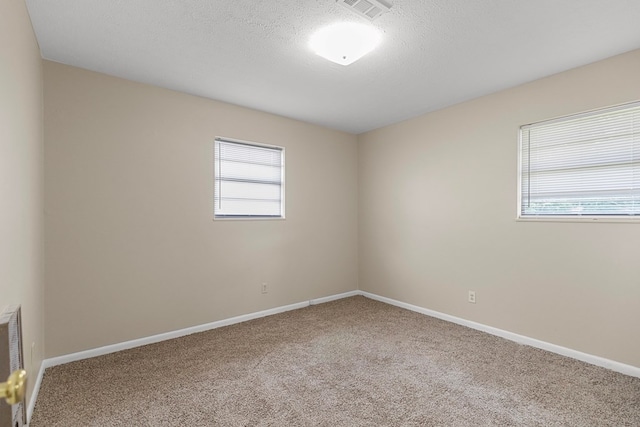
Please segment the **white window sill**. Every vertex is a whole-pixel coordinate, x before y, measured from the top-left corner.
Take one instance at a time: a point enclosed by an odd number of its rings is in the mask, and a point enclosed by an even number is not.
[[[627,217],[623,216],[601,217],[591,217],[587,216],[583,217],[547,216],[528,216],[526,217],[517,217],[515,221],[522,222],[562,222],[585,223],[640,223],[640,217]]]
[[[214,216],[213,221],[281,221],[287,219],[284,217],[219,217],[215,217]]]

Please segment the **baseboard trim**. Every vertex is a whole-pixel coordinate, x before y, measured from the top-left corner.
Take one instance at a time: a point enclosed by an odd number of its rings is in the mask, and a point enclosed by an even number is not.
[[[169,332],[110,345],[56,357],[45,360],[46,368],[54,366],[104,355],[112,353],[185,336],[247,321],[309,306],[311,302],[307,301],[306,302],[296,303],[239,316]]]
[[[43,379],[45,368],[44,361],[40,364],[40,368],[34,384],[34,388],[31,396],[29,402],[27,409],[27,427],[31,420],[37,399],[41,384]]]
[[[522,344],[541,349],[615,371],[627,375],[640,378],[640,368],[567,348],[482,324],[439,312],[360,290],[357,290],[278,307],[196,326],[88,350],[43,360],[35,384],[27,412],[27,419],[30,423],[45,370],[50,367],[108,354],[210,330],[268,316],[319,304],[359,295],[385,303],[457,324],[507,339]]]
[[[357,290],[351,291],[343,293],[315,299],[309,301],[310,305],[320,304],[333,301],[350,297],[355,296],[361,295],[361,292]]]
[[[464,326],[519,343],[582,361],[594,365],[602,367],[627,375],[640,378],[640,367],[637,367],[575,350],[543,341],[482,324],[439,312],[410,304],[364,291],[360,291],[359,294],[368,298],[450,322]]]
[[[30,421],[34,410],[38,394],[45,370],[50,367],[104,355],[120,351],[181,337],[195,333],[202,332],[251,320],[319,304],[359,295],[360,291],[356,290],[310,300],[238,316],[209,323],[151,336],[74,353],[46,359],[42,362],[27,411],[27,420]]]

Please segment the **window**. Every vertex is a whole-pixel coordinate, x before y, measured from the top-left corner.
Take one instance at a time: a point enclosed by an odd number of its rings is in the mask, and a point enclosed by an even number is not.
[[[640,102],[629,104],[527,125],[520,127],[520,152],[519,217],[530,218],[550,216],[571,218],[586,217],[592,219],[618,217],[640,219]]]
[[[214,154],[215,185],[214,192],[214,218],[284,218],[284,149],[280,147],[262,145],[220,138],[216,138]]]

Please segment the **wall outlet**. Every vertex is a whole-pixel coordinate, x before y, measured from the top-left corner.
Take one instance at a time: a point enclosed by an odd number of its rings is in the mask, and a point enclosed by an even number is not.
[[[264,281],[261,285],[261,293],[264,294],[268,293],[268,289],[266,281],[265,283]]]
[[[468,291],[468,302],[471,303],[476,303],[476,296],[475,291]]]

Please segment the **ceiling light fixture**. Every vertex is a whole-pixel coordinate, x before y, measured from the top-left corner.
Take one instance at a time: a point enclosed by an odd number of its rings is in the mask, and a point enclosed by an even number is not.
[[[380,32],[372,26],[358,23],[339,23],[330,25],[319,30],[311,37],[310,44],[311,49],[317,54],[333,62],[346,66],[356,61],[371,51],[380,43],[381,37]]]

